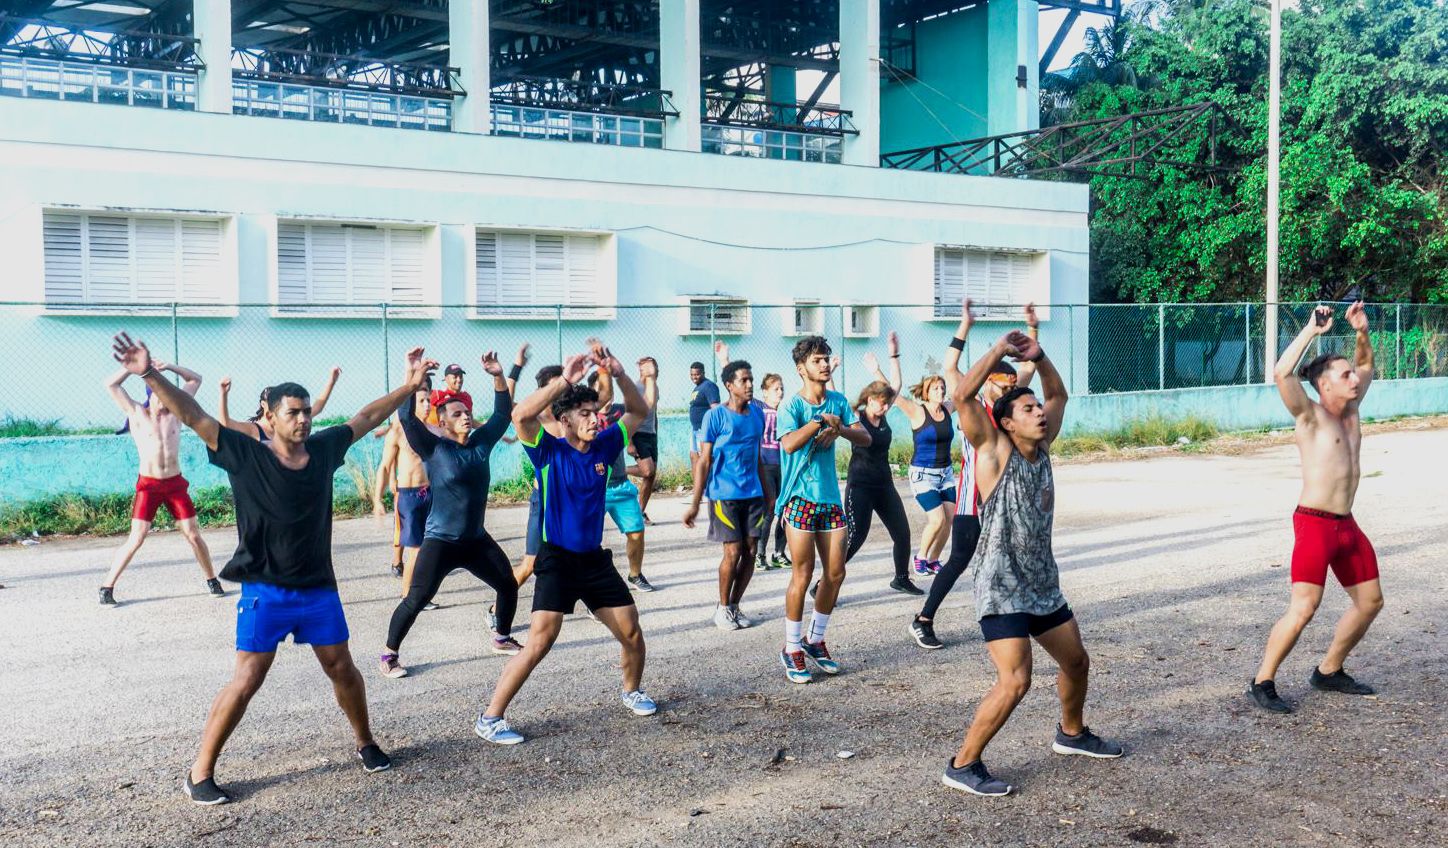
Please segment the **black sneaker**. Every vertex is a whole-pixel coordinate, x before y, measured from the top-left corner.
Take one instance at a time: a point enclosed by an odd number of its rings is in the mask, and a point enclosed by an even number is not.
[[[209,593],[212,597],[225,597],[226,593],[220,582],[217,578],[211,578],[206,581],[206,586]]]
[[[357,751],[357,755],[362,762],[364,770],[369,773],[373,773],[391,769],[392,763],[389,757],[377,744],[373,743],[363,747]]]
[[[1105,740],[1095,734],[1087,727],[1083,727],[1081,733],[1075,736],[1064,734],[1059,725],[1051,749],[1056,753],[1066,755],[1079,755],[1105,759],[1122,757],[1124,750],[1119,744]]]
[[[403,567],[401,563],[393,563],[390,567],[391,572],[394,577],[401,578],[403,575]]]
[[[112,587],[99,587],[99,604],[104,607],[113,607],[117,606],[117,602],[114,597]]]
[[[636,576],[629,576],[627,579],[628,584],[638,591],[643,592],[653,592],[655,589],[644,575],[640,574]]]
[[[770,569],[770,565],[767,556],[763,553],[758,553],[755,559],[754,566],[754,571],[766,571]]]
[[[1247,693],[1256,703],[1260,707],[1269,711],[1281,713],[1292,713],[1292,708],[1280,698],[1276,690],[1274,681],[1267,680],[1260,683],[1254,682],[1249,683]]]
[[[935,635],[932,621],[924,621],[916,618],[911,621],[909,630],[914,640],[921,648],[930,649],[939,649],[945,646]]]
[[[1008,795],[1013,791],[1013,786],[991,776],[981,761],[977,760],[962,767],[955,767],[953,758],[947,763],[947,767],[942,777],[942,784],[975,795],[996,797]]]
[[[184,780],[183,788],[186,795],[194,804],[211,806],[228,803],[231,798],[217,785],[212,777],[206,778],[198,783],[192,783],[189,770]]]
[[[1314,688],[1319,690],[1354,695],[1370,695],[1375,694],[1375,690],[1370,686],[1357,681],[1341,669],[1331,674],[1323,674],[1315,667],[1310,677],[1310,685]]]
[[[924,591],[918,587],[907,577],[894,577],[888,586],[895,591],[913,595],[923,595]]]

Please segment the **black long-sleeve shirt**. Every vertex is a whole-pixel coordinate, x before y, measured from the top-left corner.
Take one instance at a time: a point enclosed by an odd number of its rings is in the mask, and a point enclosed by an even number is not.
[[[492,415],[487,422],[473,431],[463,445],[437,435],[416,417],[413,399],[402,405],[399,418],[406,441],[425,463],[432,495],[432,503],[425,529],[425,538],[436,538],[448,541],[471,541],[486,535],[483,524],[490,484],[490,453],[510,424],[512,400],[508,391],[496,391]]]

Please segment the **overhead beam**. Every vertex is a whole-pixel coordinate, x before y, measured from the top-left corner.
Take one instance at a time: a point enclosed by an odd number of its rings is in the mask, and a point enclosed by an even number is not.
[[[1043,76],[1047,73],[1052,62],[1081,13],[1079,9],[1071,9],[1062,21],[1042,57],[1039,64],[1039,73]]]

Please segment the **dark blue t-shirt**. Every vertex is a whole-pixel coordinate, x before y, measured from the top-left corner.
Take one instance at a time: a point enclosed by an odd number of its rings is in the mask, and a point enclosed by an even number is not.
[[[413,399],[409,398],[400,408],[399,419],[408,444],[424,462],[432,494],[431,507],[426,522],[424,538],[435,538],[447,541],[470,541],[485,537],[484,518],[490,486],[490,455],[493,448],[509,427],[512,404],[511,395],[506,391],[497,391],[495,395],[493,414],[484,425],[473,430],[464,444],[440,437],[427,428],[416,416]]]
[[[577,553],[585,553],[601,549],[608,468],[628,444],[628,434],[619,422],[599,432],[586,451],[579,452],[564,439],[552,436],[541,427],[533,444],[523,443],[525,452],[534,466],[541,495],[543,541]]]
[[[720,403],[720,393],[717,385],[708,379],[704,379],[694,387],[689,404],[689,413],[692,429],[696,432],[700,430],[705,416],[711,407]]]
[[[763,413],[751,405],[742,415],[722,404],[709,411],[705,417],[700,436],[700,443],[712,443],[710,475],[705,492],[711,501],[743,500],[763,497],[763,489],[759,474],[760,447],[764,429]]]

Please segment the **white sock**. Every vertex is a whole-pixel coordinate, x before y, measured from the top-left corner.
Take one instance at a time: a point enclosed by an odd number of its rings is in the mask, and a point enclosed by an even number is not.
[[[785,649],[787,653],[792,653],[802,651],[801,641],[802,627],[802,621],[794,620],[790,620],[785,618]]]
[[[809,634],[808,641],[812,644],[817,644],[824,641],[825,632],[831,615],[821,613],[816,610],[812,612],[811,624],[809,630]]]

